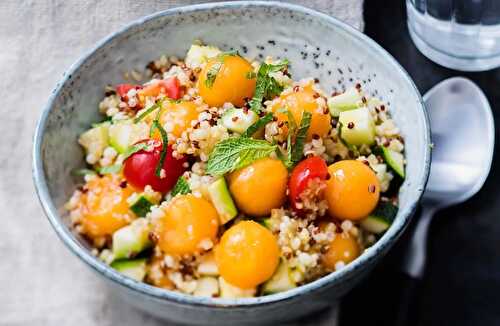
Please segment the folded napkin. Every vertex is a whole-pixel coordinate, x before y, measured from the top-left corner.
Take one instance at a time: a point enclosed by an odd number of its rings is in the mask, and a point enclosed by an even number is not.
[[[121,0],[22,1],[4,0],[0,2],[0,12],[4,13],[0,23],[0,69],[1,73],[0,86],[2,90],[0,129],[2,134],[2,144],[0,148],[0,209],[2,213],[0,231],[0,325],[78,325],[123,326],[132,325],[151,326],[167,324],[119,302],[108,292],[103,281],[66,249],[51,228],[42,211],[35,194],[31,178],[31,155],[32,137],[37,119],[51,91],[66,69],[83,53],[89,49],[99,40],[133,19],[175,6],[197,3],[201,1]],[[304,0],[291,2],[305,5],[335,16],[362,30],[362,0]],[[336,325],[336,308],[312,318],[307,318],[307,324],[322,325]]]

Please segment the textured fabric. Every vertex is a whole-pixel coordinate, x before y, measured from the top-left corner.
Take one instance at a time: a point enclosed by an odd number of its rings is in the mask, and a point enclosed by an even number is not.
[[[1,0],[0,5],[0,69],[1,109],[0,130],[2,136],[0,144],[0,258],[0,325],[134,325],[149,326],[166,324],[115,300],[106,289],[104,282],[65,248],[52,229],[44,215],[36,197],[31,177],[31,152],[32,138],[36,122],[51,91],[66,69],[83,53],[89,49],[99,40],[133,19],[178,5],[195,3],[200,1],[120,0],[103,1],[91,0],[43,0],[39,1]],[[326,12],[362,29],[362,0],[306,0],[294,2]],[[314,324],[334,325],[335,310],[322,314]]]

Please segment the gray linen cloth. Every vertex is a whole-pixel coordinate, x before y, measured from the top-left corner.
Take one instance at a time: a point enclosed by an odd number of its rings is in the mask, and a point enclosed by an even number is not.
[[[31,176],[31,155],[32,137],[37,119],[51,91],[66,69],[83,53],[89,49],[99,40],[136,18],[175,6],[195,3],[200,1],[120,0],[103,1],[93,0],[68,1],[58,0],[0,0],[0,108],[2,115],[0,122],[0,259],[0,325],[133,325],[150,326],[167,324],[117,301],[107,290],[103,281],[66,249],[51,228],[43,213],[35,194]],[[362,0],[304,0],[292,2],[308,6],[335,16],[362,30]],[[337,312],[333,310],[320,315],[310,324],[335,325]]]

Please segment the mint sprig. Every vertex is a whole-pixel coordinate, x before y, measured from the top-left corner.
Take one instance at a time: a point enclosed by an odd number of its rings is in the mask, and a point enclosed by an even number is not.
[[[216,78],[222,66],[222,62],[215,62],[210,68],[207,72],[207,73],[205,81],[205,86],[208,88],[212,88]]]
[[[182,177],[181,175],[177,181],[174,187],[171,192],[172,197],[173,197],[179,194],[187,194],[191,192],[191,190],[189,184],[183,175]]]
[[[205,86],[208,88],[212,88],[218,74],[224,62],[224,59],[228,56],[234,56],[239,55],[237,51],[233,50],[234,51],[229,51],[220,53],[216,58],[217,61],[213,64],[207,72],[205,82]]]
[[[301,118],[300,124],[298,127],[294,118],[292,114],[289,110],[285,110],[288,116],[288,131],[286,152],[278,151],[278,155],[286,167],[290,169],[302,159],[305,140],[311,123],[312,114],[308,111],[304,111]]]
[[[154,105],[153,105],[143,112],[137,117],[134,119],[134,123],[138,123],[139,122],[151,113],[157,109],[161,107],[162,102],[163,101],[159,100],[157,101],[156,101]]]
[[[123,154],[123,160],[121,161],[125,161],[128,158],[135,153],[136,153],[147,148],[148,146],[146,142],[141,142],[128,147],[124,153]]]
[[[223,140],[216,145],[210,155],[207,164],[207,173],[213,176],[219,176],[242,168],[250,164],[259,159],[267,157],[277,149],[277,145],[273,145],[266,141],[243,137],[234,137]]]
[[[256,87],[255,92],[253,97],[249,103],[251,109],[258,113],[262,111],[262,102],[266,99],[270,99],[278,95],[283,91],[283,87],[278,83],[274,77],[270,76],[270,73],[277,72],[283,70],[287,68],[289,63],[287,59],[285,59],[273,64],[262,63],[258,71],[257,76]]]
[[[312,116],[311,112],[305,111],[304,110],[301,120],[299,128],[296,134],[294,146],[291,154],[291,158],[292,162],[297,163],[302,159],[303,153],[304,145],[309,127],[310,127]]]
[[[155,119],[153,122],[150,133],[151,132],[152,134],[155,128],[159,130],[162,140],[162,149],[160,154],[160,158],[155,170],[155,174],[156,176],[161,178],[161,173],[166,157],[168,146],[168,135],[164,128],[161,125],[158,119]]]

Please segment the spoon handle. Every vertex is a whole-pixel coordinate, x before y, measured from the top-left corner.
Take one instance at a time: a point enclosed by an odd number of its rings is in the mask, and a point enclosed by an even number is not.
[[[430,223],[436,210],[434,206],[423,205],[420,216],[413,231],[409,245],[406,250],[403,262],[402,271],[411,277],[421,279],[423,276],[425,269],[427,250],[427,240]]]
[[[397,281],[400,293],[395,321],[395,326],[410,326],[417,325],[418,319],[419,295],[420,281],[424,275],[426,259],[427,238],[429,226],[436,209],[431,206],[424,205],[421,210],[421,214],[413,231],[410,242],[405,254],[402,268],[403,272],[399,274],[399,280]]]

